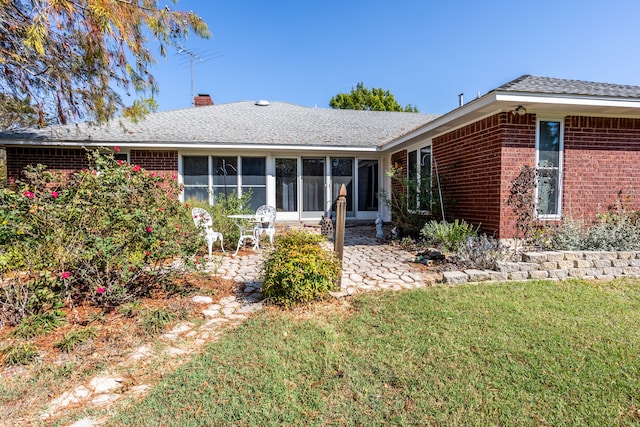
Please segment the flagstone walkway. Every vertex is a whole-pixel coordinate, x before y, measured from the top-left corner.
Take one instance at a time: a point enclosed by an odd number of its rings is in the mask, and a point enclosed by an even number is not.
[[[161,337],[166,346],[161,351],[147,344],[138,348],[126,364],[140,368],[152,364],[160,358],[172,360],[175,367],[187,361],[189,355],[201,350],[206,343],[216,340],[225,326],[241,324],[249,315],[262,307],[262,297],[259,278],[263,252],[251,252],[243,256],[224,256],[221,263],[209,263],[213,273],[238,283],[238,295],[225,298],[215,305],[209,297],[194,297],[194,303],[201,304],[205,322],[199,325],[189,322],[182,322]],[[432,285],[442,277],[437,273],[431,272],[413,263],[414,255],[396,246],[379,243],[375,237],[375,227],[371,226],[348,227],[345,232],[345,242],[343,254],[343,271],[340,291],[331,294],[339,298],[367,291],[421,288]],[[151,387],[144,384],[130,385],[120,373],[126,371],[126,367],[119,366],[88,380],[87,384],[79,386],[53,399],[49,404],[49,409],[41,417],[42,422],[60,416],[69,407],[81,405],[98,409],[106,407],[126,396],[144,395]],[[85,418],[71,425],[75,427],[96,426],[104,423],[105,419]],[[332,249],[333,243],[327,242],[328,247]]]

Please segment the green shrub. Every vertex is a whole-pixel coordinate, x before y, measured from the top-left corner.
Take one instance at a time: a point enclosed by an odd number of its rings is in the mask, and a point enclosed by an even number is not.
[[[597,221],[589,227],[582,222],[566,219],[552,233],[550,247],[557,250],[592,250],[615,251],[640,250],[640,225],[636,211],[628,212],[619,208],[617,211],[598,216]]]
[[[48,312],[36,314],[23,318],[16,329],[11,333],[15,336],[23,338],[31,338],[42,335],[52,331],[66,323],[65,316],[63,312],[59,310],[53,310]]]
[[[507,259],[508,255],[506,249],[501,245],[499,241],[492,236],[489,236],[483,233],[478,235],[470,235],[465,242],[458,246],[456,253],[456,262],[465,266],[465,267],[492,270],[496,270],[497,262]]]
[[[580,222],[572,221],[566,221],[557,227],[552,236],[551,243],[552,248],[558,250],[591,250],[614,251],[636,250],[640,249],[640,229],[636,226],[629,223],[618,223],[614,224],[605,222],[599,222],[593,226],[587,227],[582,226]]]
[[[277,238],[275,244],[275,249],[268,254],[263,265],[263,295],[269,302],[286,307],[307,302],[324,297],[330,290],[337,290],[337,283],[340,272],[340,262],[334,255],[323,249],[320,243],[324,240],[324,236],[298,231],[293,231]]]
[[[54,346],[64,352],[69,353],[75,348],[79,345],[88,342],[89,340],[98,336],[98,333],[95,327],[85,327],[77,330],[68,332],[62,339],[54,344]]]
[[[174,268],[166,268],[168,262],[180,258],[187,269],[195,267],[194,253],[201,248],[202,239],[195,227],[188,208],[177,200],[181,190],[175,177],[170,178],[150,173],[136,165],[114,160],[112,154],[88,150],[88,167],[66,179],[47,171],[43,165],[25,168],[25,182],[18,182],[16,191],[4,189],[0,194],[0,277],[17,291],[0,291],[0,322],[16,323],[15,319],[45,310],[52,297],[59,302],[87,300],[110,309],[149,291],[150,284],[164,284],[180,273]],[[18,282],[25,277],[38,281],[39,291],[32,287]]]
[[[34,361],[38,355],[38,348],[34,343],[24,343],[10,344],[10,345],[0,348],[0,361],[6,365],[27,365]]]
[[[143,315],[141,321],[141,326],[146,333],[150,335],[155,335],[161,332],[175,319],[175,315],[168,310],[163,308],[154,308],[146,311]]]
[[[477,235],[479,227],[475,228],[464,220],[455,219],[453,223],[447,222],[440,222],[433,220],[426,223],[421,230],[421,234],[425,239],[426,243],[434,245],[448,251],[454,251],[470,237]]]

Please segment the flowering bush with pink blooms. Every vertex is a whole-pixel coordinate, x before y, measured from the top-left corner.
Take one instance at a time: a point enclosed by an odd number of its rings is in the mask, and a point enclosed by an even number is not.
[[[88,151],[90,168],[78,172],[66,181],[50,172],[41,165],[24,170],[25,180],[14,190],[4,189],[0,191],[0,323],[16,323],[23,317],[61,304],[72,305],[86,300],[109,309],[148,292],[150,284],[169,283],[174,276],[202,264],[194,255],[202,247],[198,229],[193,226],[190,211],[177,199],[180,189],[177,182],[147,172],[139,166],[115,161],[111,155]]]

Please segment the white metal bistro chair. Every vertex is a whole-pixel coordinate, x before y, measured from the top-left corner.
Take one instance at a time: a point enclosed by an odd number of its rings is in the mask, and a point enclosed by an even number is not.
[[[200,228],[208,247],[209,260],[212,260],[212,248],[215,241],[219,240],[222,251],[224,254],[223,237],[222,233],[214,231],[212,228],[213,224],[211,215],[205,209],[199,208],[192,208],[192,216],[196,227]]]
[[[260,240],[260,237],[263,233],[268,235],[271,244],[273,247],[274,238],[276,229],[275,228],[275,223],[277,211],[275,207],[267,205],[261,205],[256,211],[256,221],[257,223],[254,228],[254,235],[257,242]]]

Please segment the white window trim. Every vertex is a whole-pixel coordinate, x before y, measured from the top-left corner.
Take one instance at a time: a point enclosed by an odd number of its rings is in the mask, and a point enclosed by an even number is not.
[[[428,147],[431,148],[431,161],[432,165],[431,174],[432,180],[434,175],[433,166],[433,152],[432,141],[428,141],[430,142],[420,144],[407,149],[407,163],[409,160],[409,153],[415,151],[417,159],[416,168],[416,178],[420,183],[422,180],[422,159],[421,150]],[[409,209],[409,212],[413,214],[431,215],[433,209],[422,209],[419,205],[417,209]],[[418,194],[416,194],[416,205],[418,205],[420,199]],[[410,196],[407,189],[407,194],[406,196],[408,201]],[[417,189],[418,192],[423,190],[421,189]],[[408,170],[410,165],[407,165]],[[433,187],[433,184],[430,185]]]
[[[535,140],[535,163],[536,173],[539,169],[539,157],[540,129],[540,122],[560,122],[559,153],[558,157],[559,161],[558,170],[558,188],[557,203],[558,205],[557,214],[538,214],[538,182],[536,182],[535,195],[535,214],[537,219],[544,220],[558,220],[562,219],[562,213],[564,162],[564,128],[565,124],[564,117],[539,117],[536,119]]]

